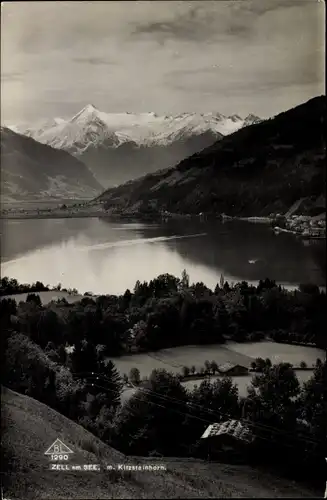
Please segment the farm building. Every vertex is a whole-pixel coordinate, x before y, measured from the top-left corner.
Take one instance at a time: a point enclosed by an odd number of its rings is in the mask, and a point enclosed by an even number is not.
[[[224,364],[218,366],[218,368],[219,373],[223,375],[234,376],[243,375],[247,375],[248,373],[248,368],[245,367],[237,364],[227,363]]]
[[[224,422],[212,424],[208,426],[208,427],[201,437],[202,440],[205,440],[207,453],[210,458],[222,452],[238,452],[243,450],[254,441],[254,436],[249,427],[238,420],[228,420]]]

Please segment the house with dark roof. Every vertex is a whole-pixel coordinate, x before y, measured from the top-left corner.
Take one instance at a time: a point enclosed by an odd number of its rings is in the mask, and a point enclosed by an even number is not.
[[[228,362],[218,366],[218,372],[223,375],[234,376],[243,375],[247,375],[248,373],[248,368],[240,365],[238,364],[233,364]]]

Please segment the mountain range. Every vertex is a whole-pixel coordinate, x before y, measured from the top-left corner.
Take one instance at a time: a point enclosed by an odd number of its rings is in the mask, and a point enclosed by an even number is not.
[[[185,158],[205,148],[224,136],[241,128],[262,121],[257,116],[249,115],[244,119],[237,115],[227,117],[219,113],[198,114],[194,113],[184,113],[177,115],[160,116],[154,113],[104,113],[91,104],[85,107],[69,120],[58,118],[40,123],[33,127],[15,126],[11,128],[44,144],[66,151],[83,161],[90,169],[101,184],[106,187],[115,186],[144,174],[153,172],[173,166]]]
[[[102,187],[85,164],[65,151],[56,149],[40,143],[32,138],[19,134],[8,128],[1,126],[1,193],[2,201],[39,200],[50,198],[78,198],[83,199],[95,196],[101,192]]]
[[[241,129],[220,139],[210,146],[182,161],[174,168],[148,175],[113,189],[109,189],[97,199],[104,204],[106,210],[129,213],[165,210],[174,213],[227,213],[232,215],[255,216],[286,212],[291,205],[301,198],[307,198],[307,209],[325,210],[325,167],[326,148],[324,132],[326,107],[326,96],[320,96],[280,114],[273,118]]]

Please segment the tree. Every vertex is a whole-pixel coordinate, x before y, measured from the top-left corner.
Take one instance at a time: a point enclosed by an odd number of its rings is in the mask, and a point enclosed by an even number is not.
[[[4,363],[2,367],[2,376],[3,384],[13,390],[30,396],[38,400],[47,404],[51,404],[54,387],[54,375],[50,375],[54,369],[54,365],[39,346],[33,342],[26,336],[22,334],[13,334],[7,339],[4,359]]]
[[[218,370],[218,364],[214,361],[213,360],[210,364],[210,368],[213,374],[214,376],[215,374]]]
[[[188,413],[194,418],[187,418],[186,423],[190,437],[190,443],[200,436],[205,428],[205,422],[220,422],[232,418],[239,418],[238,388],[232,381],[231,377],[225,377],[221,379],[216,379],[212,384],[207,380],[202,381],[200,386],[196,386],[190,394],[190,403]]]
[[[41,312],[37,326],[37,341],[41,347],[46,346],[48,342],[58,345],[62,343],[63,326],[56,312],[52,309],[48,308]]]
[[[255,359],[255,362],[257,371],[262,372],[265,370],[266,366],[266,361],[262,358],[259,357]]]
[[[275,288],[277,286],[275,281],[267,278],[264,280],[259,280],[259,283],[257,287],[257,292],[261,292],[264,290]]]
[[[170,274],[166,273],[158,276],[158,277],[150,281],[149,286],[150,291],[151,289],[151,295],[157,298],[164,297],[168,297],[177,292],[179,287],[180,280],[174,276]]]
[[[197,298],[207,297],[211,295],[212,295],[212,291],[202,282],[197,282],[190,287],[191,293]]]
[[[224,377],[221,379],[216,379],[212,384],[212,396],[213,398],[212,407],[214,411],[221,415],[222,420],[226,419],[226,417],[233,418],[237,418],[239,415],[238,389],[236,385],[233,381],[231,377]]]
[[[307,368],[307,363],[305,361],[301,361],[300,366],[301,369],[303,369]]]
[[[188,274],[185,269],[182,272],[181,278],[180,285],[181,290],[185,290],[189,288],[190,283],[190,279]]]
[[[204,363],[206,373],[210,373],[211,368],[211,364],[207,359]]]
[[[189,376],[190,372],[190,371],[189,367],[185,366],[183,366],[182,371],[183,376],[185,377]]]
[[[190,370],[191,374],[193,374],[194,375],[196,371],[196,367],[193,365],[192,365]]]
[[[220,288],[223,289],[225,282],[224,276],[223,273],[221,273],[220,278]]]
[[[185,434],[186,430],[184,425],[188,399],[186,390],[174,375],[164,370],[153,370],[144,388],[140,389],[125,403],[115,419],[114,426],[114,434],[112,444],[126,453],[137,455],[147,455],[154,451],[167,456],[176,456],[183,453],[186,438]],[[172,436],[179,436],[178,440]]]
[[[73,351],[70,355],[70,360],[71,368],[72,372],[81,378],[89,377],[93,373],[98,373],[99,369],[98,357],[97,353],[96,348],[93,344],[84,340],[84,341],[76,343]]]
[[[327,443],[327,367],[326,362],[316,365],[314,374],[309,381],[304,384],[298,401],[297,410],[300,419],[296,426],[297,439],[292,462],[296,468],[297,473],[300,477],[304,475],[309,476],[313,479],[320,481],[322,476],[325,472],[322,457],[326,455]]]
[[[61,344],[58,349],[57,351],[60,364],[65,365],[67,361],[67,353],[64,345],[62,344]]]
[[[130,370],[129,377],[130,382],[134,385],[139,385],[141,380],[140,376],[140,372],[138,368],[135,367]]]
[[[45,353],[47,354],[48,358],[55,362],[60,362],[60,360],[59,355],[53,342],[49,341],[51,342],[48,342],[45,348]]]
[[[34,302],[36,305],[41,307],[42,305],[41,299],[39,295],[34,293],[30,293],[27,295],[26,302]]]
[[[301,417],[308,421],[311,425],[312,433],[314,437],[320,445],[322,449],[327,446],[327,360],[323,363],[319,360],[316,365],[313,376],[309,381],[304,384],[301,394],[299,407],[300,409]]]
[[[123,349],[123,345],[126,338],[127,338],[128,326],[126,319],[124,315],[117,312],[112,312],[109,308],[103,313],[103,318],[101,322],[101,326],[100,333],[102,338],[101,343],[106,344],[106,351],[108,356],[115,356],[120,354]],[[90,333],[94,333],[90,329]]]
[[[4,299],[0,300],[0,319],[2,328],[9,328],[12,322],[13,316],[16,316],[17,312],[17,305],[15,300],[13,299]]]
[[[103,378],[104,384],[108,391],[108,395],[107,406],[113,408],[115,411],[120,405],[121,392],[123,387],[123,382],[121,377],[114,363],[110,360],[106,361],[101,361],[99,364],[99,373]]]
[[[319,295],[320,291],[318,286],[314,284],[300,284],[299,287],[300,292],[306,294],[315,295]]]
[[[252,428],[254,434],[259,438],[258,445],[258,455],[262,452],[262,448],[266,447],[267,453],[267,459],[277,453],[287,453],[288,448],[290,450],[294,443],[296,424],[296,399],[300,392],[300,387],[299,382],[293,369],[289,363],[280,363],[264,370],[264,372],[253,377],[251,385],[248,389],[248,396],[245,402],[244,410],[247,416],[254,424]]]

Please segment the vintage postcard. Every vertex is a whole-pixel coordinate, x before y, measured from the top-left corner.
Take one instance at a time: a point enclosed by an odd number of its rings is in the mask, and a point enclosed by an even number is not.
[[[1,3],[1,260],[0,305],[2,368],[2,499],[267,497],[271,498],[326,497],[327,466],[326,139],[325,52],[325,2],[316,0],[281,0],[6,1]]]

